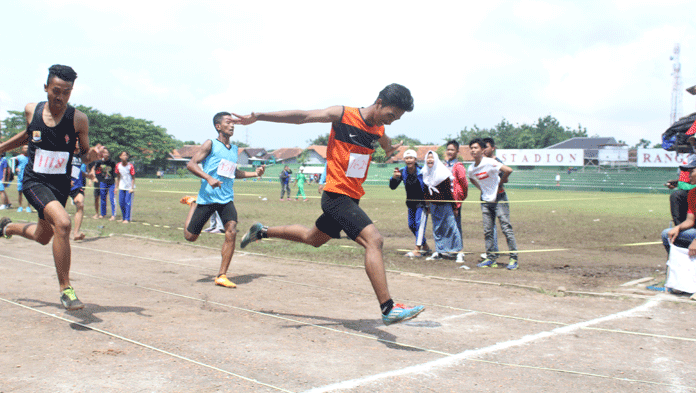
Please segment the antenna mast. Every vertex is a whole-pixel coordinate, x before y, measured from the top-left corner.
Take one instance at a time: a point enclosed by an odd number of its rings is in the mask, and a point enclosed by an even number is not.
[[[683,83],[681,77],[681,66],[679,57],[680,53],[680,44],[678,43],[674,45],[673,55],[669,59],[672,60],[673,68],[672,77],[673,75],[673,82],[671,98],[670,125],[675,123],[682,115],[682,95]]]

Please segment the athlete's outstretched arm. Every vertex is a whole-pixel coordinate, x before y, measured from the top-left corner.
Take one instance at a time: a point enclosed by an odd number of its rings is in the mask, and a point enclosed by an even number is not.
[[[340,121],[343,111],[343,106],[333,106],[325,109],[311,110],[306,111],[302,110],[295,110],[261,113],[257,111],[245,116],[241,116],[233,113],[236,118],[234,120],[235,124],[248,125],[258,121],[262,121],[293,124],[316,123],[328,123]]]
[[[383,135],[378,141],[381,147],[385,150],[385,154],[387,158],[389,158],[393,152],[404,144],[403,140],[399,143],[395,145],[391,145],[391,139],[385,134],[383,134]]]
[[[0,153],[3,153],[12,150],[29,142],[30,137],[27,131],[27,127],[25,130],[15,135],[6,141],[0,144]],[[34,111],[36,107],[37,103],[30,103],[25,106],[24,114],[27,126],[30,124],[34,115]]]

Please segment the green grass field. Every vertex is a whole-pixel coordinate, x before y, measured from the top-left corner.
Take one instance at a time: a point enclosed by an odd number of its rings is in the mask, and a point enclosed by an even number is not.
[[[520,250],[568,248],[609,250],[622,249],[629,253],[640,254],[641,248],[623,246],[627,244],[660,241],[659,233],[670,221],[668,196],[663,194],[594,192],[586,191],[523,189],[508,189],[511,206],[511,217]],[[200,181],[192,178],[178,179],[138,179],[131,224],[91,219],[94,214],[92,190],[87,189],[85,217],[82,227],[88,236],[108,236],[112,234],[127,234],[184,243],[182,228],[189,207],[180,203],[180,198],[186,195],[196,195]],[[274,177],[263,181],[243,180],[235,182],[235,204],[239,214],[238,241],[251,224],[258,221],[270,226],[292,224],[311,226],[321,213],[316,184],[306,185],[309,202],[279,201],[279,186]],[[360,205],[370,216],[385,239],[385,258],[388,266],[397,268],[404,252],[413,246],[413,237],[407,227],[404,188],[391,191],[385,180],[382,184],[370,183],[365,185],[366,194]],[[278,240],[268,240],[250,245],[245,251],[334,263],[362,265],[363,251],[357,244],[346,238],[332,241],[317,249],[309,246]],[[478,205],[479,192],[474,188],[463,206],[464,250],[476,254],[484,251],[480,209]],[[222,244],[222,235],[203,233],[195,244],[216,248]],[[5,210],[3,214],[15,220],[36,221],[36,215]],[[11,201],[16,204],[16,191],[10,187]],[[75,211],[68,201],[68,210],[71,214]],[[501,250],[506,250],[505,245],[501,243]],[[117,218],[121,214],[117,206]]]

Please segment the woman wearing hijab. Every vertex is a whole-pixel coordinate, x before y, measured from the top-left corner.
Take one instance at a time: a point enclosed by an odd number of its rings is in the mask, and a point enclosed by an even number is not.
[[[429,151],[426,155],[425,166],[422,171],[423,175],[424,189],[424,199],[429,201],[430,209],[433,225],[433,235],[436,247],[436,251],[429,257],[426,260],[442,259],[443,254],[458,253],[462,248],[462,239],[457,227],[453,209],[454,199],[452,192],[452,184],[453,178],[451,173],[447,168],[439,159],[438,155],[433,151]]]

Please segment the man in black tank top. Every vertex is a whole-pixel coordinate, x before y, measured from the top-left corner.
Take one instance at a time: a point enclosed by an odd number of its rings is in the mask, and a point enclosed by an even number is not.
[[[76,296],[70,284],[69,275],[71,256],[69,238],[71,230],[71,222],[65,206],[70,190],[71,164],[73,151],[77,140],[84,162],[89,163],[100,155],[102,146],[89,147],[88,120],[86,115],[67,104],[77,75],[71,67],[60,65],[54,65],[49,68],[47,83],[44,88],[47,94],[47,101],[27,104],[25,108],[25,118],[28,126],[25,132],[19,133],[0,145],[0,152],[8,151],[28,143],[29,151],[29,160],[25,170],[23,186],[23,192],[28,201],[39,213],[39,223],[25,224],[12,223],[9,218],[0,218],[0,237],[10,238],[14,234],[45,245],[53,239],[53,253],[61,294],[61,302],[67,310],[81,309],[85,306]]]

